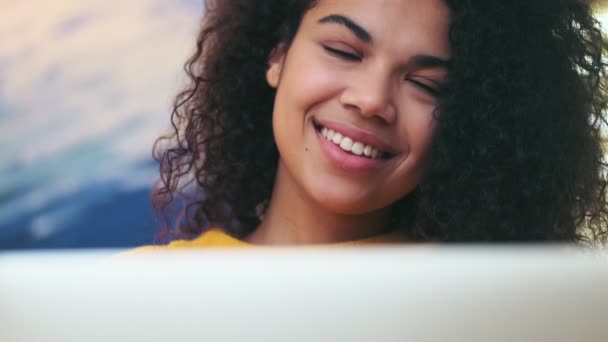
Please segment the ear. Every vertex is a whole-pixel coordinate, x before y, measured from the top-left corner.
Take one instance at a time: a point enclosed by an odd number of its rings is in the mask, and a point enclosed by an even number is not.
[[[268,63],[268,68],[266,72],[266,79],[269,85],[274,88],[277,88],[280,80],[284,61],[286,52],[286,45],[283,43],[279,43],[271,52],[269,56]]]

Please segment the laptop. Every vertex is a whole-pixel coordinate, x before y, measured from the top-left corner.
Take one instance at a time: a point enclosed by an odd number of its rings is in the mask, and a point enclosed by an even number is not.
[[[0,342],[63,341],[324,341],[447,341],[478,342],[499,341],[608,342],[608,259],[604,252],[559,245],[493,246],[422,246],[323,248],[209,250],[115,257],[118,251],[0,252]]]

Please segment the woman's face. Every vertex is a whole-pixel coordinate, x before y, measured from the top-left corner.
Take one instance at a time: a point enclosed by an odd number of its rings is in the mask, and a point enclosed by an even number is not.
[[[328,210],[342,214],[363,214],[387,207],[411,192],[419,182],[422,163],[429,147],[435,125],[433,114],[437,104],[437,97],[447,72],[446,65],[450,57],[448,38],[450,11],[441,0],[320,0],[303,18],[299,29],[289,47],[279,46],[272,52],[266,79],[276,91],[273,119],[273,129],[280,156],[279,175],[284,174],[284,181],[293,182],[300,193]]]

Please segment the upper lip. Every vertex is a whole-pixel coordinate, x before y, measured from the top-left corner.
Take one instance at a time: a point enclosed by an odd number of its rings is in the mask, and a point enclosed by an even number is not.
[[[350,138],[354,141],[360,142],[373,147],[382,152],[394,155],[398,153],[392,145],[377,135],[353,126],[349,124],[315,119],[314,122],[319,125],[332,130]]]

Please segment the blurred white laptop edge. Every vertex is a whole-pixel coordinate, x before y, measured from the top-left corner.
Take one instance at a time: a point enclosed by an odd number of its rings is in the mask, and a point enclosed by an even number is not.
[[[608,261],[605,254],[561,246],[493,247],[427,247],[344,249],[219,250],[130,257],[107,260],[116,251],[11,253],[0,254],[0,342],[48,341],[416,341],[522,341],[565,341],[608,342]]]

